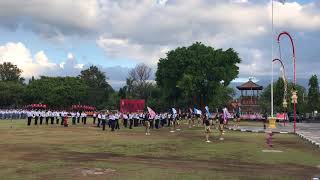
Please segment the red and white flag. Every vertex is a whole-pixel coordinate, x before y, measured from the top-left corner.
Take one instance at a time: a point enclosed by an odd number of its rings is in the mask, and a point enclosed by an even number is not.
[[[147,107],[149,114],[150,114],[150,118],[153,119],[154,119],[154,118],[156,115],[155,111],[154,111],[149,107]]]

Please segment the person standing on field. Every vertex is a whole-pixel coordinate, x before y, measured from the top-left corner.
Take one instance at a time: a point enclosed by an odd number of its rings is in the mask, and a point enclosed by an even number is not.
[[[97,127],[100,127],[101,122],[102,118],[102,114],[100,113],[98,113],[97,118],[98,118]]]
[[[106,116],[103,112],[101,115],[101,118],[102,130],[105,131],[106,121]]]
[[[28,120],[27,125],[30,126],[31,124],[32,119],[33,117],[33,113],[31,111],[27,111],[27,118]]]
[[[92,116],[93,116],[93,124],[95,124],[97,116],[95,111]]]

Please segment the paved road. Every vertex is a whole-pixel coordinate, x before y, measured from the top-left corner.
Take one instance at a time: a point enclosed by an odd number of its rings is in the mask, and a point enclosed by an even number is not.
[[[306,140],[319,147],[320,147],[320,123],[297,123],[297,129],[296,134],[302,138]],[[293,133],[293,123],[287,124],[284,127],[283,124],[278,123],[277,126],[277,128],[271,130],[274,132],[279,133]],[[238,128],[230,127],[229,129],[242,131],[255,132],[261,132],[261,133],[265,132],[265,131],[261,125],[261,127],[247,126],[239,126]],[[265,129],[268,130],[270,129]]]
[[[297,134],[301,137],[309,141],[313,144],[319,147],[320,147],[320,123],[300,123],[302,124],[298,124],[297,128],[298,126]]]

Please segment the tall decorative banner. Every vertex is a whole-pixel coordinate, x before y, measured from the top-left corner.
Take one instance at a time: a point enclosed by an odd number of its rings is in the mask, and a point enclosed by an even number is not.
[[[139,99],[141,100],[133,100],[125,99],[121,99],[120,102],[120,112],[123,113],[140,112],[144,111],[145,105],[145,100]]]

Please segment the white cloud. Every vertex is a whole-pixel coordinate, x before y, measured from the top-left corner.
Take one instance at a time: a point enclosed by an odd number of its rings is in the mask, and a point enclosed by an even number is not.
[[[270,73],[270,65],[263,63],[271,58],[270,37],[271,5],[268,0],[259,1],[239,0],[118,0],[92,0],[84,1],[62,0],[51,1],[33,0],[26,1],[13,0],[0,2],[0,26],[12,29],[20,28],[33,31],[41,37],[58,42],[64,42],[70,37],[94,39],[99,47],[103,49],[108,57],[116,61],[120,59],[131,59],[137,62],[144,62],[155,66],[159,57],[163,57],[168,50],[181,46],[187,46],[196,41],[201,41],[216,48],[227,48],[231,47],[238,51],[243,61],[240,70],[241,74],[263,74]],[[320,4],[316,1],[308,3],[301,3],[290,1],[283,5],[275,1],[275,26],[277,31],[288,30],[304,38],[312,37],[318,41],[320,36]],[[54,66],[44,53],[36,54],[37,58],[32,56],[30,52],[20,47],[20,55],[13,54],[9,56],[24,56],[23,66],[28,67],[30,75],[35,65],[28,65],[27,61],[49,67]],[[310,62],[313,57],[317,50],[309,51],[310,47],[315,47],[316,43],[299,41],[298,59],[302,62]],[[68,59],[70,67],[82,68],[73,61],[74,55],[67,54]],[[65,69],[68,63],[60,62],[57,66]],[[319,67],[319,64],[313,64],[313,67]]]
[[[74,55],[70,52],[67,54],[67,58],[70,59],[74,59]]]
[[[20,26],[26,29],[30,29],[44,38],[53,39],[60,41],[63,41],[64,35],[79,34],[95,32],[98,25],[100,15],[99,14],[99,3],[95,0],[78,1],[70,0],[56,0],[52,1],[34,0],[23,1],[17,0],[11,0],[9,1],[0,1],[0,22],[6,27],[14,29]]]
[[[164,56],[165,54],[169,49],[168,47],[164,46],[147,46],[130,42],[129,41],[128,39],[123,39],[109,38],[105,36],[100,36],[98,40],[96,41],[99,47],[103,48],[108,56],[112,57],[113,58],[126,58],[128,57],[139,62],[143,62],[149,64],[153,64],[157,62],[158,58]]]
[[[24,44],[20,42],[16,43],[10,42],[4,45],[0,46],[0,63],[6,62],[10,62],[16,65],[23,70],[22,75],[24,77],[29,78],[33,76],[37,77],[41,75],[64,75],[68,74],[73,73],[73,74],[79,71],[75,69],[83,69],[83,64],[77,64],[74,59],[69,59],[69,55],[67,60],[62,62],[58,64],[53,62],[49,60],[44,51],[40,51],[36,53],[33,58],[30,51]]]

